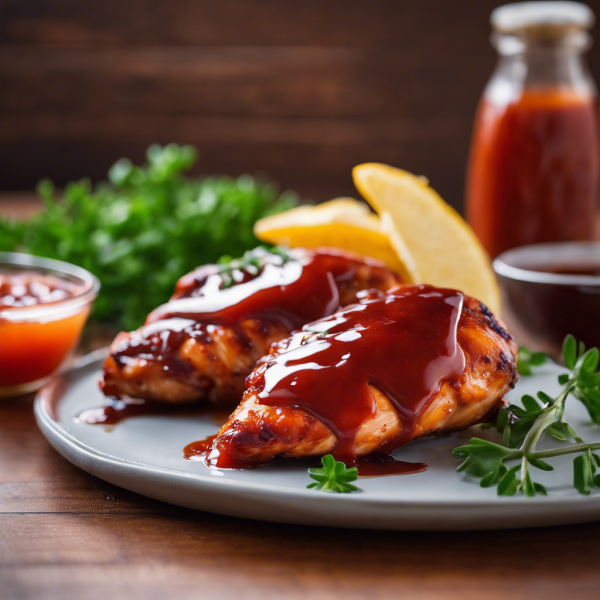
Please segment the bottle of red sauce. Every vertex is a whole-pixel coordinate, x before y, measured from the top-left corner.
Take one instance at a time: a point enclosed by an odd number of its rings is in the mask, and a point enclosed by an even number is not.
[[[599,151],[595,85],[587,69],[583,54],[592,44],[587,30],[593,25],[594,15],[587,5],[575,2],[526,2],[501,6],[492,13],[493,41],[499,55],[497,66],[485,90],[476,114],[467,180],[466,209],[468,220],[492,258],[509,248],[532,243],[592,239],[594,231],[599,171]]]

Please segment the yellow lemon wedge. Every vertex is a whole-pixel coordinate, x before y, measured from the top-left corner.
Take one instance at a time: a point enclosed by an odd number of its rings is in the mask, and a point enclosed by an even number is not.
[[[316,248],[321,247],[334,247],[354,252],[360,255],[381,260],[390,268],[402,276],[405,281],[413,283],[414,262],[406,250],[402,253],[398,253],[383,230],[378,216],[372,213],[364,203],[351,198],[339,198],[314,206],[301,206],[282,213],[260,219],[254,226],[254,233],[261,240],[267,243],[292,247]]]
[[[353,168],[353,179],[358,190],[380,216],[382,231],[388,234],[391,243],[400,255],[409,252],[416,270],[416,280],[437,286],[458,289],[482,301],[493,311],[498,313],[500,308],[500,294],[489,258],[470,227],[458,213],[446,203],[428,184],[427,180],[402,170],[378,163],[364,163]]]

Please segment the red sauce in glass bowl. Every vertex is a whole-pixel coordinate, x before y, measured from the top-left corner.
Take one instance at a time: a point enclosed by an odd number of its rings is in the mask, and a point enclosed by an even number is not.
[[[27,263],[34,261],[52,263],[56,261],[24,257],[25,264],[11,263],[0,264],[0,396],[18,395],[36,389],[49,376],[56,371],[75,347],[89,313],[90,307],[97,290],[97,284],[90,274],[65,263],[56,263],[72,270],[86,274],[88,281],[76,277],[56,275],[44,272]],[[22,257],[25,255],[11,255],[11,257]]]
[[[57,302],[76,295],[82,289],[74,284],[51,275],[46,275],[30,272],[4,273],[0,271],[0,307],[22,307]]]

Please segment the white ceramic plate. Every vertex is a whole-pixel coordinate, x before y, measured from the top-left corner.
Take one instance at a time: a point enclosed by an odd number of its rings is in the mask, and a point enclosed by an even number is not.
[[[478,428],[434,439],[419,440],[395,452],[395,456],[403,460],[429,463],[429,470],[418,474],[357,480],[360,492],[349,494],[334,494],[305,489],[309,481],[306,463],[295,459],[268,466],[238,471],[211,471],[200,462],[186,461],[182,455],[183,446],[216,432],[218,427],[209,415],[171,415],[138,417],[123,421],[109,431],[103,426],[75,422],[74,417],[83,411],[107,403],[97,387],[101,362],[97,356],[80,363],[74,370],[59,377],[40,393],[35,404],[35,414],[40,428],[53,447],[69,461],[93,475],[132,491],[177,505],[227,515],[279,522],[342,527],[418,530],[490,529],[541,526],[587,522],[600,519],[600,489],[586,497],[578,494],[572,487],[571,456],[550,459],[556,471],[546,473],[534,469],[534,479],[548,487],[548,497],[497,497],[495,489],[481,489],[477,482],[454,471],[459,463],[450,452],[474,435],[495,438],[496,433],[482,431]],[[556,377],[560,370],[555,364],[540,368],[535,376],[523,378],[510,396],[514,402],[523,394],[543,390],[553,395],[558,387]],[[600,427],[594,427],[577,401],[570,399],[566,417],[586,441],[600,441]]]

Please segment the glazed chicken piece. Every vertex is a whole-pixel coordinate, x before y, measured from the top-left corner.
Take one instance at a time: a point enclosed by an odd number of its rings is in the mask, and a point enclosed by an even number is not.
[[[244,390],[244,381],[259,359],[268,352],[269,347],[306,323],[331,314],[341,306],[356,301],[358,291],[371,288],[385,290],[399,283],[399,278],[381,263],[332,249],[307,250],[295,249],[286,252],[269,252],[259,248],[225,268],[215,265],[204,266],[181,278],[170,302],[151,313],[143,327],[137,331],[120,333],[112,344],[100,386],[105,395],[117,397],[127,396],[171,403],[188,403],[206,399],[214,403],[239,403]]]
[[[330,453],[348,464],[356,464],[356,458],[374,453],[384,454],[418,437],[465,428],[487,420],[504,404],[503,397],[519,379],[516,368],[517,346],[503,324],[480,301],[452,290],[441,290],[428,286],[401,286],[384,293],[366,293],[357,305],[342,309],[332,316],[313,323],[272,347],[271,352],[249,377],[243,401],[217,435],[207,458],[208,465],[225,468],[237,468],[262,464],[279,455],[286,457],[321,456]]]

